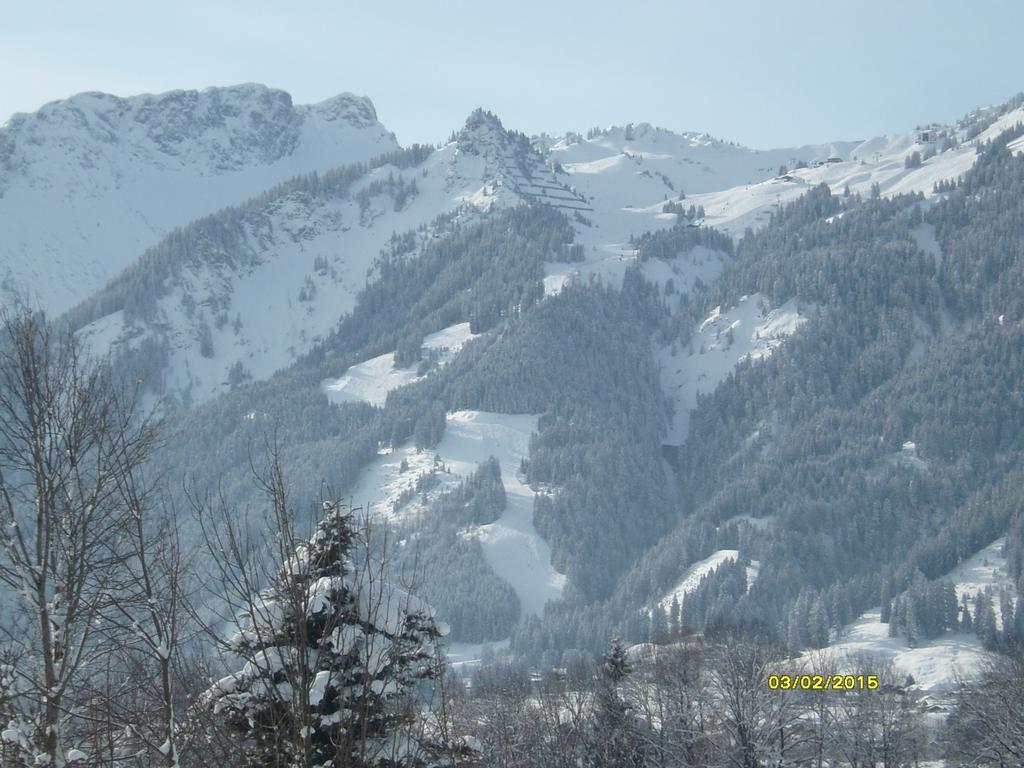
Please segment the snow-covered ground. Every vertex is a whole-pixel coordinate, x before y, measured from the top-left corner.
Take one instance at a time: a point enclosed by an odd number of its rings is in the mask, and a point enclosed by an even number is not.
[[[918,686],[924,691],[944,691],[954,688],[957,674],[968,679],[977,672],[986,654],[977,636],[972,633],[948,632],[916,648],[909,647],[903,637],[888,637],[889,624],[880,622],[880,608],[875,608],[864,613],[843,631],[823,652],[838,659],[868,656],[889,660],[902,673],[911,675]],[[1014,587],[1007,571],[1007,563],[1001,552],[1005,539],[1000,538],[950,572],[948,578],[955,585],[958,601],[966,593],[970,599],[990,586],[995,590]],[[810,660],[823,651],[809,651],[803,655]],[[998,600],[994,608],[998,616]]]
[[[330,401],[336,403],[363,401],[382,407],[390,390],[421,380],[414,366],[407,368],[396,368],[394,364],[395,353],[388,353],[352,366],[340,378],[325,380],[321,386]],[[437,365],[444,365],[461,350],[462,346],[477,335],[470,333],[470,323],[460,323],[425,337],[423,347],[437,354]]]
[[[479,665],[489,655],[504,653],[510,649],[510,641],[506,639],[498,641],[480,643],[446,642],[444,647],[446,661],[457,670],[465,670]]]
[[[745,297],[734,307],[724,312],[719,306],[701,323],[686,348],[673,344],[659,348],[655,352],[660,367],[662,387],[674,407],[673,419],[666,442],[675,446],[685,441],[691,412],[696,407],[699,394],[712,392],[735,368],[742,361],[748,359],[756,361],[766,359],[789,335],[793,334],[806,319],[800,312],[794,301],[790,301],[775,309],[769,309],[766,300],[757,293]]]
[[[688,594],[696,589],[703,578],[725,563],[737,560],[739,556],[738,550],[732,549],[723,549],[715,552],[711,555],[689,566],[678,583],[661,598],[657,603],[667,610],[675,599],[682,604]],[[760,568],[760,562],[752,560],[746,568],[748,588],[756,581]]]
[[[349,494],[356,505],[368,505],[384,518],[397,519],[420,514],[430,500],[472,474],[480,463],[493,456],[499,460],[507,502],[506,508],[500,518],[492,523],[466,530],[466,535],[477,537],[482,545],[485,557],[497,575],[509,582],[518,595],[524,616],[540,613],[547,602],[561,597],[567,579],[551,566],[551,550],[533,525],[534,493],[519,476],[520,461],[527,455],[530,435],[536,430],[537,415],[512,415],[466,410],[448,414],[445,432],[438,446],[433,451],[417,451],[412,444],[384,454],[365,469],[359,481]],[[414,489],[419,478],[436,469],[441,482],[426,493],[403,496],[403,492]],[[403,459],[408,467],[402,471]]]
[[[977,636],[967,633],[947,633],[918,648],[909,648],[903,638],[888,637],[888,624],[880,622],[880,609],[876,608],[866,612],[844,630],[839,638],[822,651],[809,651],[804,654],[806,661],[824,656],[839,660],[873,658],[890,661],[901,674],[911,675],[918,686],[924,690],[948,690],[954,686],[957,673],[970,678],[985,655]]]

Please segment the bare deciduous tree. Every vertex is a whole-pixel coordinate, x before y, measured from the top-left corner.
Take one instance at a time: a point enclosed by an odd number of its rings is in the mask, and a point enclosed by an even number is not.
[[[987,661],[978,679],[969,682],[964,680],[959,682],[955,709],[949,719],[946,737],[948,758],[960,764],[1002,766],[1024,764],[1024,657],[992,655]]]
[[[23,762],[41,759],[58,768],[85,758],[83,750],[70,747],[65,727],[72,720],[74,694],[99,667],[105,650],[100,631],[125,553],[125,511],[119,491],[121,475],[144,464],[156,439],[152,422],[135,417],[133,400],[121,397],[104,362],[87,359],[71,331],[58,331],[39,316],[22,310],[0,316],[0,581],[9,591],[10,612],[19,612],[24,622],[4,622],[4,644],[20,656],[11,691],[12,722],[5,724],[6,741],[17,744]]]

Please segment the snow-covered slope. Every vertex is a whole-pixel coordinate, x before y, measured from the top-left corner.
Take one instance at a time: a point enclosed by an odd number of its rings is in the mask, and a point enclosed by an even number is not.
[[[594,212],[585,214],[591,226],[578,226],[582,242],[587,243],[587,260],[607,261],[610,255],[629,253],[629,236],[676,223],[677,214],[665,210],[666,202],[705,208],[704,223],[738,235],[767,221],[773,209],[800,196],[813,186],[826,182],[838,194],[847,188],[866,196],[876,182],[883,195],[917,191],[930,195],[936,182],[958,177],[973,165],[977,146],[1024,119],[1024,108],[1006,110],[977,135],[969,138],[965,127],[940,126],[862,141],[847,141],[769,150],[754,150],[698,133],[677,133],[643,124],[597,131],[585,140],[579,133],[542,143],[552,160],[561,164],[565,182],[585,199]],[[918,168],[906,168],[906,159],[915,151],[926,157]],[[940,137],[957,137],[959,145]],[[1012,148],[1024,151],[1024,143]]]
[[[760,293],[742,297],[738,305],[724,312],[717,306],[699,326],[686,347],[680,348],[676,343],[656,349],[655,354],[660,366],[662,387],[675,409],[666,442],[671,445],[681,444],[686,438],[690,414],[696,406],[698,395],[710,393],[744,360],[758,361],[766,358],[806,320],[806,310],[802,313],[793,301],[771,310],[767,303]]]
[[[395,353],[391,352],[351,366],[341,378],[324,381],[321,386],[331,402],[336,403],[363,401],[378,406],[384,405],[388,392],[399,387],[418,381],[423,377],[417,373],[416,366],[401,368],[395,367]],[[476,336],[470,332],[470,323],[460,323],[424,337],[422,348],[434,356],[437,364],[443,365],[459,352],[464,344]]]
[[[168,393],[188,402],[202,401],[242,380],[265,378],[309,349],[351,309],[378,255],[391,244],[392,234],[418,230],[418,247],[435,234],[429,223],[446,214],[464,221],[496,207],[537,201],[563,210],[573,221],[584,261],[546,265],[545,291],[551,295],[570,282],[598,277],[614,286],[637,260],[634,238],[649,230],[674,225],[680,216],[665,204],[705,207],[705,223],[734,231],[766,221],[773,207],[822,182],[867,194],[876,182],[884,194],[915,189],[929,191],[936,180],[959,175],[974,161],[976,142],[987,140],[1024,115],[1019,108],[1002,115],[977,136],[945,151],[930,133],[921,132],[879,139],[759,152],[712,139],[704,134],[677,134],[643,125],[556,140],[534,140],[504,128],[496,117],[481,110],[474,112],[451,142],[413,165],[382,164],[338,194],[311,194],[299,187],[249,203],[241,220],[230,216],[214,218],[212,229],[232,231],[235,241],[227,244],[204,229],[195,238],[185,231],[186,257],[169,266],[159,295],[135,297],[147,310],[117,314],[123,304],[99,292],[84,333],[98,351],[127,346],[160,356],[161,378]],[[733,350],[721,350],[713,364],[680,366],[660,353],[679,402],[670,442],[679,443],[698,391],[709,391],[747,353],[746,340]],[[727,257],[702,248],[668,261],[651,259],[640,265],[646,277],[683,292],[716,279]],[[182,162],[197,155],[220,169],[226,162],[220,145],[201,134]],[[262,139],[258,133],[239,152],[268,158],[286,138]],[[758,348],[767,351],[792,328],[754,328]],[[937,151],[917,168],[905,168],[904,160],[912,151]],[[311,119],[324,105],[292,109]],[[249,174],[247,165],[236,171],[220,170],[214,177]],[[780,166],[808,165],[777,178]],[[312,156],[296,148],[288,158]],[[39,276],[31,285],[50,284]],[[281,160],[257,168],[277,168]]]
[[[571,207],[572,196],[522,135],[506,131],[492,114],[475,111],[454,141],[409,165],[380,164],[348,186],[325,189],[294,181],[277,193],[250,200],[237,212],[226,212],[164,241],[160,246],[172,256],[153,258],[167,274],[153,297],[139,297],[131,271],[121,274],[115,287],[96,294],[85,316],[89,323],[80,331],[99,350],[127,345],[137,349],[147,340],[162,349],[165,390],[193,404],[230,388],[233,382],[264,378],[288,364],[322,338],[354,304],[379,254],[393,247],[392,235],[416,231],[415,250],[440,233],[432,223],[443,216],[466,222],[496,206],[513,206],[528,200]],[[146,305],[145,311],[118,315],[125,295]]]
[[[378,121],[371,101],[347,93],[311,106],[296,106],[286,92],[253,84],[122,98],[100,93],[85,93],[46,105],[34,114],[16,114],[0,130],[0,293],[0,305],[22,293],[55,315],[91,294],[168,232],[197,218],[238,202],[297,174],[362,161],[397,148],[395,139]]]
[[[861,615],[850,625],[824,651],[809,651],[804,654],[807,659],[824,654],[840,659],[868,655],[891,661],[899,671],[912,676],[917,686],[926,691],[948,690],[955,687],[957,674],[969,679],[979,670],[986,654],[978,637],[974,633],[950,632],[911,648],[904,637],[889,637],[889,625],[880,621],[880,608],[874,608]],[[955,568],[947,577],[955,586],[958,601],[966,594],[972,609],[974,596],[987,589],[1014,589],[1013,580],[1008,576],[1006,560],[1002,553],[1005,539],[1000,538]]]
[[[852,142],[766,151],[753,150],[697,133],[679,134],[645,124],[609,128],[586,139],[576,133],[557,140],[539,141],[558,171],[558,179],[583,198],[589,210],[574,212],[579,242],[585,246],[585,263],[577,268],[582,277],[593,271],[606,278],[619,279],[634,253],[629,239],[651,230],[671,226],[677,222],[677,214],[663,210],[666,202],[678,202],[688,209],[697,193],[720,192],[773,177],[781,165],[816,161],[851,151]],[[553,272],[551,284],[556,286],[564,273]]]
[[[977,156],[977,146],[994,138],[1003,131],[1024,120],[1024,107],[1006,112],[978,135],[968,139],[964,131],[951,128],[944,129],[961,140],[959,144],[946,146],[935,138],[936,131],[920,131],[881,137],[850,145],[833,156],[836,161],[819,164],[812,161],[807,168],[790,168],[788,173],[747,184],[702,192],[687,199],[689,203],[703,206],[707,213],[703,223],[739,236],[749,227],[756,227],[766,222],[775,208],[793,200],[818,184],[827,184],[835,195],[847,190],[867,197],[875,184],[883,197],[916,191],[930,197],[937,182],[956,179],[971,168]],[[907,158],[917,152],[924,158],[918,167],[907,167]]]
[[[757,183],[776,176],[780,166],[823,161],[830,157],[847,155],[856,144],[851,142],[762,151],[754,150],[712,138],[706,134],[688,133],[678,134],[645,124],[621,128],[611,128],[583,141],[579,137],[563,139],[551,146],[550,153],[567,171],[571,183],[595,208],[596,231],[592,237],[595,246],[607,248],[625,242],[631,234],[657,227],[651,219],[668,224],[676,222],[675,214],[661,212],[665,201],[676,201],[688,208],[694,195],[711,193]]]
[[[392,519],[419,515],[431,500],[473,473],[479,464],[493,456],[499,460],[506,497],[506,507],[500,518],[492,523],[467,529],[463,535],[479,538],[488,562],[498,576],[510,583],[518,595],[524,616],[539,614],[547,601],[561,598],[566,579],[552,567],[550,548],[533,526],[534,491],[523,482],[519,474],[521,460],[527,455],[530,435],[536,430],[538,416],[532,415],[512,415],[466,410],[448,414],[444,435],[436,449],[418,452],[412,444],[383,454],[364,471],[362,477],[350,493],[354,503],[369,506],[382,517]],[[438,481],[425,491],[416,492],[422,477],[433,472]]]
[[[739,556],[738,550],[732,549],[718,550],[707,557],[689,566],[677,584],[659,599],[658,605],[667,610],[675,599],[681,605],[687,595],[698,587],[702,579],[727,562],[735,561]],[[746,568],[747,583],[749,588],[757,578],[760,566],[759,561],[751,561]]]

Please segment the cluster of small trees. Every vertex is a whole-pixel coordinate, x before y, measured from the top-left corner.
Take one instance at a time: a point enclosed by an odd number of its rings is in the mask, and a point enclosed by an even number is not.
[[[883,582],[881,612],[881,621],[889,623],[889,632],[892,637],[904,632],[910,645],[917,645],[920,641],[932,638],[950,629],[957,630],[961,625],[958,601],[953,584],[947,580],[929,582],[919,573],[907,590],[893,599],[886,591],[892,588]]]

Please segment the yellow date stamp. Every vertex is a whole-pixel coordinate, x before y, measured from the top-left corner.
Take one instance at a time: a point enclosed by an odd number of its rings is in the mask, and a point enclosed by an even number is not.
[[[877,690],[879,686],[879,679],[877,675],[871,674],[772,674],[767,677],[767,686],[770,690],[795,691],[838,691]]]

